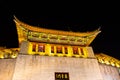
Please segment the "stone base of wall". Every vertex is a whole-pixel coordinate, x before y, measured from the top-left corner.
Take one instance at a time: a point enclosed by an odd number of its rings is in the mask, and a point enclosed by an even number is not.
[[[69,75],[69,80],[103,80],[102,77],[101,73],[100,72],[99,65],[97,59],[78,58],[62,57],[43,56],[31,55],[19,55],[16,62],[15,71],[13,77],[13,79],[11,80],[55,80],[55,72],[59,72],[66,73],[66,71]]]
[[[104,64],[98,64],[100,65],[100,69],[103,77],[104,79],[105,80],[120,80],[120,75],[118,71],[118,67],[117,69],[116,67]]]
[[[12,80],[12,79],[14,72],[15,67],[16,59],[0,59],[0,80]]]

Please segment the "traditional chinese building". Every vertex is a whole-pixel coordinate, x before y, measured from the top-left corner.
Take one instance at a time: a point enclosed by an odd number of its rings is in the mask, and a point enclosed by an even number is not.
[[[3,47],[0,48],[0,67],[1,65],[0,72],[0,80],[120,80],[120,70],[119,72],[120,66],[120,61],[110,56],[106,55],[102,53],[98,54],[95,54],[92,48],[90,45],[92,42],[101,31],[98,29],[93,31],[87,32],[75,32],[63,31],[59,30],[47,29],[40,27],[30,25],[23,22],[15,18],[14,21],[15,22],[18,35],[19,48],[15,48],[7,49]]]

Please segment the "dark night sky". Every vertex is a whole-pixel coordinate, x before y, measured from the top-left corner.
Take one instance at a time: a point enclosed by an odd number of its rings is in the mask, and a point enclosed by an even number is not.
[[[99,27],[101,28],[101,32],[95,39],[90,46],[92,46],[95,53],[103,53],[114,57],[120,59],[120,52],[119,48],[120,42],[119,36],[120,28],[119,30],[120,24],[120,18],[119,14],[118,7],[110,7],[110,6],[102,8],[93,6],[93,7],[79,8],[81,6],[74,6],[68,7],[68,4],[67,7],[60,7],[62,6],[57,4],[53,6],[51,3],[51,5],[47,5],[47,4],[43,6],[40,5],[42,4],[36,5],[18,3],[20,4],[10,4],[11,3],[7,2],[8,3],[2,2],[0,6],[0,46],[13,47],[18,47],[17,36],[17,34],[15,24],[13,20],[13,16],[15,15],[18,19],[30,25],[39,26],[45,28],[55,29],[67,31],[80,32],[90,31],[98,29]],[[17,1],[15,2],[17,3]],[[94,7],[94,9],[92,8]]]

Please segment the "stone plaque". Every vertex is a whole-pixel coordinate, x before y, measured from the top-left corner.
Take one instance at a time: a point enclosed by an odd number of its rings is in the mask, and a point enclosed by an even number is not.
[[[69,80],[69,73],[67,72],[55,72],[55,80]]]

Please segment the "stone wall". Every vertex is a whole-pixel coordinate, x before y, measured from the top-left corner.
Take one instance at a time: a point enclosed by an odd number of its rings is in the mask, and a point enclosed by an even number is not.
[[[68,72],[69,74],[69,79],[72,80],[103,80],[102,77],[101,73],[100,72],[99,65],[97,59],[78,58],[60,57],[45,56],[29,55],[19,55],[17,59],[15,68],[15,72],[13,76],[13,80],[55,80],[55,72]]]
[[[120,80],[120,74],[118,73],[118,69],[115,67],[103,64],[98,63],[96,59],[79,58],[61,57],[54,57],[46,56],[28,55],[19,55],[17,59],[17,63],[16,63],[16,59],[0,59],[0,80],[55,80],[55,72],[68,72],[70,80],[116,80]],[[16,66],[14,65],[16,64]],[[102,78],[103,76],[103,79]]]
[[[0,59],[0,80],[12,80],[13,75],[15,66],[16,59]]]
[[[105,80],[120,80],[120,75],[118,71],[118,68],[108,65],[99,63],[101,64],[98,65],[100,65],[100,69],[103,77],[104,79]]]

